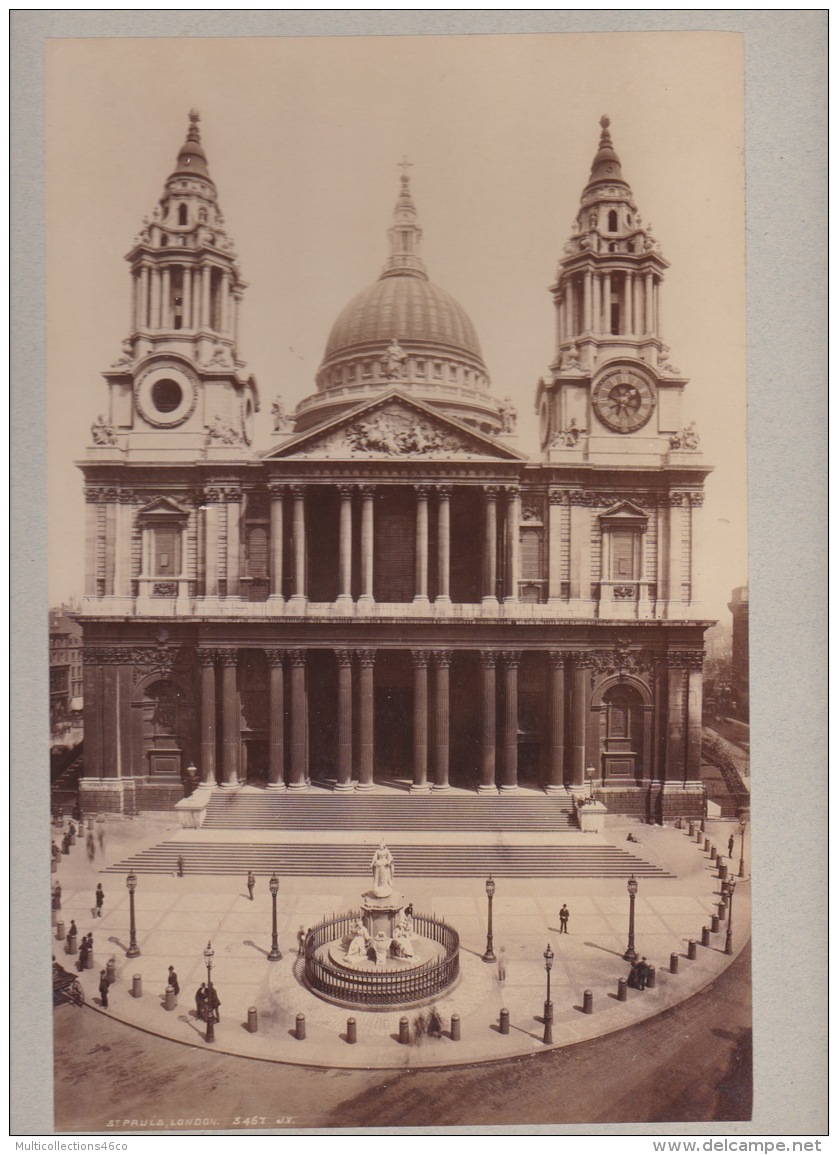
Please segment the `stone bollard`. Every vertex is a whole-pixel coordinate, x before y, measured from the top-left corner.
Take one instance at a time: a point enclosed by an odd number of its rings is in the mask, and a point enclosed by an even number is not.
[[[711,929],[710,927],[712,933],[717,933],[719,929],[720,922],[719,921],[718,915],[714,914],[711,917]]]
[[[675,825],[676,829],[682,829],[682,819],[679,815],[676,819]]]
[[[66,945],[66,954],[73,955],[77,954],[77,935],[72,934],[67,936]]]
[[[706,926],[702,927],[701,942],[702,947],[710,947],[710,929]]]
[[[84,824],[84,820],[80,818],[78,825],[78,833],[81,837],[85,832]]]
[[[696,829],[695,836],[695,840],[697,844],[701,844],[703,841],[703,837],[702,833],[700,829]]]
[[[703,835],[706,830],[706,822],[705,817],[702,817],[700,823],[700,829]]]
[[[51,861],[51,873],[57,873],[57,859],[53,858]]]
[[[355,1017],[350,1017],[347,1021],[347,1043],[352,1044],[357,1043],[357,1025]]]
[[[718,903],[717,912],[717,917],[720,923],[726,921],[727,909],[727,904],[724,900]]]
[[[53,908],[51,915],[51,924],[56,927],[58,920],[58,912]]]
[[[138,974],[134,974],[132,982],[132,989],[131,993],[134,998],[138,998],[142,997],[142,977]]]
[[[726,881],[728,874],[728,866],[719,860],[718,871],[718,878],[722,881]]]
[[[61,920],[56,921],[56,940],[64,940],[65,936],[65,923]]]
[[[715,863],[717,858],[717,850],[715,846],[710,846],[710,857],[711,863]]]
[[[106,977],[109,984],[115,983],[116,979],[116,960],[114,956],[110,956],[106,965]]]
[[[451,1020],[451,1037],[452,1041],[459,1041],[461,1038],[461,1022],[459,1014],[453,1013]]]
[[[710,840],[705,837],[703,847],[704,853],[709,853],[710,849]]]
[[[408,1017],[404,1016],[399,1019],[399,1033],[398,1040],[400,1044],[409,1044],[410,1040],[409,1033],[409,1022]]]
[[[670,973],[674,974],[678,974],[679,964],[679,955],[673,951],[670,956]]]
[[[695,826],[693,822],[689,822],[688,833],[690,838],[693,838],[695,834]]]
[[[247,1030],[251,1033],[257,1033],[258,1029],[258,1015],[257,1008],[253,1006],[249,1006],[247,1014]]]
[[[695,940],[689,940],[688,945],[687,959],[691,960],[695,960],[697,957],[697,949]]]
[[[656,967],[653,965],[649,965],[647,969],[646,984],[647,989],[652,989],[656,987]]]
[[[306,1028],[305,1015],[302,1013],[298,1013],[296,1017],[296,1038],[300,1041],[305,1040],[306,1036]]]
[[[169,985],[166,987],[164,1009],[167,1011],[175,1010],[177,1006],[177,1001],[173,987]]]
[[[509,1010],[505,1008],[500,1009],[499,1022],[499,1033],[503,1035],[508,1035],[510,1032],[510,1023]]]
[[[88,955],[86,969],[94,969],[95,965],[94,957],[92,951]]]
[[[627,1002],[627,980],[623,978],[619,978],[617,984],[617,1000],[623,1002]]]
[[[593,994],[591,990],[585,990],[583,993],[583,1012],[587,1014],[593,1014]]]
[[[76,844],[76,834],[72,832],[69,836],[69,844],[72,846]]]

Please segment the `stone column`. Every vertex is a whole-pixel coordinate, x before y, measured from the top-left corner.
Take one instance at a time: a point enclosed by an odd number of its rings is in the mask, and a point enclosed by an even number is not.
[[[340,792],[349,792],[353,790],[352,775],[352,746],[353,738],[352,715],[352,695],[353,687],[352,664],[352,651],[340,649],[335,651],[338,680],[338,733],[337,756],[337,777],[336,790]]]
[[[434,651],[435,679],[435,778],[433,790],[437,792],[449,790],[450,732],[450,706],[449,673],[452,657],[451,651]]]
[[[570,494],[570,598],[574,600],[578,599],[586,601],[591,598],[591,556],[590,495],[583,491],[576,491]]]
[[[548,774],[545,789],[547,794],[563,793],[564,787],[565,738],[565,660],[568,654],[564,651],[552,650],[548,654],[550,673],[548,714],[549,718],[549,751]]]
[[[118,493],[116,509],[114,553],[114,595],[118,597],[131,597],[131,546],[132,524],[132,492],[123,490]]]
[[[682,493],[669,493],[668,521],[667,562],[666,568],[667,580],[667,617],[670,619],[683,617],[683,606],[681,594],[681,540],[684,502],[686,496]]]
[[[428,784],[428,672],[429,652],[419,650],[411,652],[414,672],[413,695],[413,782],[411,786],[411,793],[428,793],[430,788]]]
[[[663,341],[662,314],[662,298],[661,287],[662,283],[660,278],[654,278],[654,285],[653,299],[654,303],[654,312],[655,332],[659,340]]]
[[[602,288],[601,279],[599,274],[595,274],[593,282],[593,298],[592,302],[593,322],[593,332],[597,335],[601,334],[602,330]]]
[[[690,782],[700,782],[702,722],[702,702],[703,680],[702,675],[703,651],[691,651],[685,657],[688,663],[687,678],[687,730],[686,779]]]
[[[305,499],[306,485],[293,485],[291,489],[293,500],[292,540],[293,550],[293,585],[291,603],[298,608],[304,606],[307,600],[306,587],[306,538]]]
[[[548,535],[548,602],[555,603],[561,601],[561,548],[562,508],[564,501],[564,495],[562,491],[551,488],[548,493],[549,506]]]
[[[237,678],[238,651],[234,648],[225,648],[220,651],[222,666],[222,771],[223,779],[222,784],[226,789],[238,786],[239,765],[240,725]]]
[[[700,561],[704,555],[701,548],[703,535],[702,530],[704,493],[700,492],[693,492],[688,495],[690,523],[690,606],[700,614],[705,595],[704,582],[705,571]]]
[[[501,793],[512,793],[518,791],[518,668],[521,656],[521,651],[506,651],[502,655],[504,665],[503,726],[503,737],[504,759],[502,779],[500,786]]]
[[[450,606],[450,507],[451,487],[443,486],[437,487],[438,507],[438,587],[435,605]]]
[[[285,737],[284,692],[284,649],[269,648],[264,652],[270,669],[269,682],[269,774],[268,789],[284,789],[284,741]]]
[[[574,788],[583,788],[585,783],[586,753],[586,723],[589,710],[589,659],[586,654],[574,653],[571,658],[570,729],[570,769],[571,779],[569,785]]]
[[[214,650],[198,649],[198,656],[201,666],[201,787],[211,789],[216,786],[216,676],[215,664],[218,653]]]
[[[646,272],[645,279],[644,312],[645,334],[654,334],[654,322],[653,303],[654,281],[652,270]]]
[[[161,285],[160,270],[158,266],[154,266],[151,270],[150,305],[150,328],[155,329],[160,328],[160,309]]]
[[[520,490],[518,486],[509,486],[507,490],[507,525],[508,547],[508,588],[505,601],[516,603],[518,599],[521,568],[520,563]]]
[[[149,304],[149,270],[147,266],[143,265],[140,270],[140,275],[137,306],[137,313],[136,324],[138,328],[148,328]]]
[[[337,603],[346,606],[351,606],[353,601],[352,596],[352,499],[354,486],[349,485],[339,485],[338,490],[340,501],[339,538],[339,589]]]
[[[203,511],[204,521],[205,560],[204,583],[204,592],[207,597],[218,597],[219,567],[219,539],[218,508],[221,497],[221,492],[217,486],[208,486],[204,492],[204,507]]]
[[[602,305],[603,321],[602,332],[607,335],[611,333],[611,276],[609,272],[603,273],[602,288]]]
[[[201,307],[199,321],[199,327],[207,329],[210,328],[211,313],[210,302],[210,294],[211,272],[210,267],[205,265],[202,270],[201,289]]]
[[[238,598],[240,594],[240,533],[241,489],[237,486],[230,486],[227,490],[227,528],[226,545],[227,549],[226,566],[227,577],[226,588],[226,597],[231,598]]]
[[[589,332],[592,328],[592,323],[591,319],[592,311],[592,272],[589,268],[584,274],[583,318],[582,327],[583,332]]]
[[[170,269],[166,266],[162,271],[161,317],[161,327],[170,329],[171,325],[170,309],[171,295],[170,289],[171,283]]]
[[[367,791],[374,789],[374,672],[375,650],[358,650],[357,654],[360,669],[359,722],[360,737],[359,750],[359,778],[356,790]]]
[[[288,652],[291,669],[291,691],[290,776],[287,789],[299,792],[307,789],[308,769],[308,718],[306,684],[306,650],[294,649]]]
[[[375,487],[371,485],[363,485],[361,489],[362,504],[361,515],[361,593],[358,600],[359,604],[370,608],[374,603],[373,581],[374,577],[374,507]]]
[[[497,794],[496,773],[496,670],[498,655],[495,651],[485,650],[480,652],[482,672],[481,755],[481,775],[478,792],[485,794]]]
[[[191,329],[194,327],[192,321],[192,270],[190,266],[184,265],[182,269],[182,293],[183,329]]]
[[[269,482],[270,502],[270,598],[282,600],[283,596],[283,543],[284,533],[283,510],[283,502],[286,486],[275,482]]]
[[[669,654],[667,662],[667,703],[665,749],[665,764],[661,778],[667,782],[682,784],[687,777],[686,766],[685,731],[685,692],[686,673],[683,656],[679,654]]]
[[[428,607],[429,603],[428,594],[428,563],[429,541],[428,502],[430,486],[418,484],[415,488],[416,496],[416,541],[415,564],[415,586],[414,603],[424,608]]]
[[[496,608],[498,604],[497,593],[497,498],[500,487],[494,486],[484,486],[485,506],[483,585],[484,583],[482,602],[490,608]]]
[[[627,271],[624,277],[624,320],[623,331],[629,335],[634,335],[633,298],[633,272]]]

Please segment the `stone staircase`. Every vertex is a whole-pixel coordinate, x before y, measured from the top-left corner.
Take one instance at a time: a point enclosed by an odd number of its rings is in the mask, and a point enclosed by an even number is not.
[[[400,843],[396,849],[399,878],[449,878],[484,877],[491,872],[496,878],[626,878],[633,873],[636,877],[672,877],[668,872],[617,847],[582,843],[578,846],[427,845]],[[112,873],[174,874],[177,870],[177,859],[182,856],[185,875],[246,875],[249,870],[262,875],[329,877],[344,876],[368,877],[372,846],[368,843],[357,845],[326,842],[297,843],[201,841],[167,841],[107,868]]]
[[[523,796],[414,795],[392,792],[385,794],[294,794],[266,791],[240,791],[214,794],[207,809],[202,830],[331,830],[380,832],[389,831],[472,831],[563,832],[577,829],[570,797]]]

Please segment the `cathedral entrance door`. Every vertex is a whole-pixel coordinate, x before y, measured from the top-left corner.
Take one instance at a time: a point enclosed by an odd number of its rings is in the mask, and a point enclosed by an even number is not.
[[[412,692],[408,687],[384,687],[375,689],[375,715],[376,777],[410,779],[412,772],[412,757],[413,709]]]
[[[604,694],[604,704],[602,744],[603,772],[605,780],[635,778],[641,769],[639,764],[642,758],[643,742],[643,708],[639,693],[631,686],[614,686]]]
[[[243,776],[249,785],[264,786],[268,781],[268,742],[262,739],[248,738],[243,742],[244,760],[244,772]]]

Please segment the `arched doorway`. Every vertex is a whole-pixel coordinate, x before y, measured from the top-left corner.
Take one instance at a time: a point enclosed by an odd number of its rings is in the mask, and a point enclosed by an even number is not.
[[[174,680],[163,678],[149,683],[144,689],[140,705],[143,755],[146,761],[145,772],[152,778],[180,781],[183,769],[193,757],[192,742],[194,727],[194,712],[192,702],[182,687]]]

